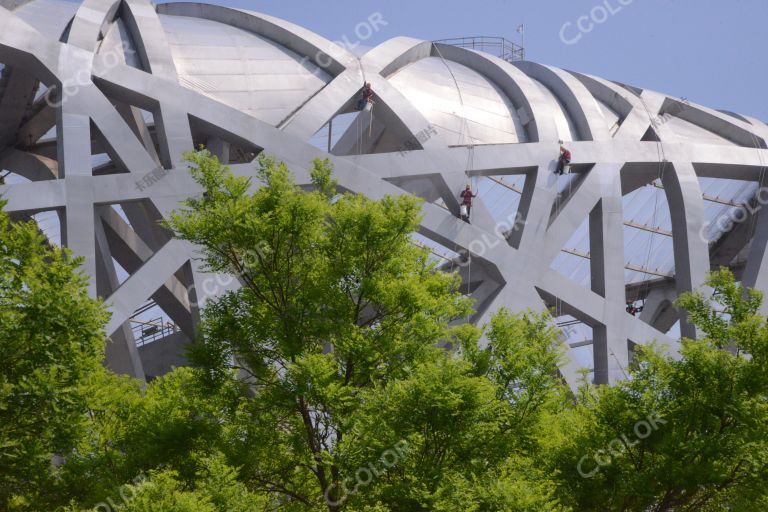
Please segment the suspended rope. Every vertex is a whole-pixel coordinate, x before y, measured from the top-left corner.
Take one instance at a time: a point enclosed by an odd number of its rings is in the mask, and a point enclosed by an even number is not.
[[[466,109],[461,89],[454,73],[450,66],[442,54],[437,44],[433,44],[438,56],[450,75],[456,89],[462,112],[460,117],[459,134],[459,145],[468,147],[468,155],[465,173],[471,181],[470,173],[473,162],[474,143],[472,138],[469,134],[469,126],[466,117]]]
[[[645,290],[637,295],[638,299],[641,295],[644,301],[650,289],[650,275],[648,271],[653,250],[655,231],[650,233],[649,244],[643,269],[645,270],[639,290]],[[658,180],[663,191],[663,182],[667,161],[662,139],[658,132],[656,132],[656,144],[657,156],[659,163],[659,170],[656,179],[651,182]],[[652,218],[652,226],[657,227],[658,218],[659,196],[660,191],[654,187],[654,206]],[[648,117],[651,128],[655,127],[652,114],[641,94],[639,98]]]
[[[361,115],[359,114],[355,120],[355,122],[357,130],[357,150],[358,148],[357,154],[360,155],[362,154],[362,140]]]
[[[465,174],[468,178],[472,186],[473,190],[479,190],[480,177],[476,175],[472,175],[472,171],[474,167],[474,148],[475,146],[474,139],[469,132],[469,122],[465,115],[460,116],[461,121],[459,131],[459,145],[467,146],[468,152],[467,163],[465,167]],[[437,45],[433,45],[441,61],[449,73],[456,89],[463,112],[465,109],[465,104],[463,100],[463,96],[455,74],[448,63]],[[495,188],[496,183],[493,183],[489,192]]]
[[[559,217],[564,201],[562,197],[564,190],[562,192],[556,188],[555,207],[555,218]],[[559,296],[555,295],[555,310],[556,318],[562,317],[562,301]],[[569,176],[568,181],[568,194],[567,198],[570,198],[572,191],[573,176]],[[563,142],[561,138],[558,142],[562,148]],[[559,157],[562,158],[562,151]]]
[[[460,145],[462,145],[463,139],[464,126],[467,122],[466,118],[463,114],[464,114],[465,105],[463,99],[462,93],[457,80],[453,71],[442,54],[437,44],[432,44],[435,49],[444,66],[445,66],[451,77],[458,94],[459,101],[462,108],[462,116],[460,116],[462,122],[460,125],[460,140],[459,138]]]
[[[363,85],[367,83],[367,80],[364,68],[362,64],[361,58],[360,56],[356,56],[363,81]]]
[[[758,160],[760,164],[760,169],[757,189],[755,194],[755,198],[759,204],[760,199],[760,195],[763,188],[766,172],[766,166],[763,159],[762,150],[760,146],[760,138],[751,131],[748,131],[754,143],[758,156]],[[754,210],[750,219],[750,224],[748,232],[749,236],[753,236],[757,220],[757,211]],[[757,204],[757,210],[762,205]]]
[[[372,98],[365,103],[363,103],[356,121],[358,124],[358,135],[357,139],[358,149],[358,155],[362,155],[362,139],[363,133],[361,124],[362,122],[362,113],[366,111],[368,103],[370,104],[369,117],[369,135],[368,133],[369,140],[371,139],[373,115],[373,103]],[[354,55],[358,62],[358,68],[360,71],[363,83],[363,89],[364,91],[368,83],[364,67],[360,56]],[[358,102],[365,100],[365,95]]]
[[[468,251],[468,267],[467,286],[467,290],[466,295],[469,296],[471,292],[471,270],[472,256],[470,252]],[[468,318],[469,320],[469,316],[468,314]]]
[[[628,374],[626,372],[620,361],[615,354],[612,349],[609,348],[610,353],[616,361],[617,364],[621,371],[624,376],[625,380],[629,380]]]
[[[564,202],[562,196],[565,189],[561,192],[556,189],[555,206],[555,217],[557,218],[561,213]],[[555,299],[555,310],[556,318],[562,317],[562,301],[556,294]],[[569,176],[567,185],[568,191],[568,195],[565,197],[570,198],[572,192],[573,176]]]
[[[466,111],[460,87],[453,71],[442,54],[438,46],[434,43],[433,45],[441,61],[448,71],[456,89],[461,107],[462,113],[460,117],[459,138],[459,145],[467,146],[467,160],[464,172],[470,182],[470,194],[477,190],[477,179],[472,185],[472,177],[471,172],[474,165],[474,145],[470,136],[468,122],[465,115]],[[471,253],[467,248],[467,290],[466,295],[469,296],[471,291],[471,277],[472,257]],[[467,214],[469,219],[470,210],[468,206]],[[471,319],[468,313],[467,322]]]
[[[475,147],[474,140],[470,133],[469,126],[469,122],[465,115],[466,111],[466,107],[463,98],[462,92],[455,74],[437,45],[435,43],[434,47],[441,61],[450,75],[456,89],[462,112],[460,117],[459,138],[459,145],[467,146],[467,161],[464,172],[470,183],[472,190],[479,191],[479,177],[472,174],[474,167],[474,151]]]
[[[468,155],[466,169],[465,173],[471,181],[470,170],[472,169],[474,162],[474,146],[468,146]],[[467,290],[466,295],[469,296],[471,292],[471,279],[472,257],[471,252],[467,250],[468,261],[467,268]],[[475,186],[471,187],[470,194],[475,193],[472,191],[477,190],[475,181]],[[467,317],[467,322],[471,321],[469,313]],[[467,215],[469,220],[470,211],[468,207]]]
[[[369,132],[368,137],[369,135],[369,141],[372,137],[372,131],[373,111],[374,105],[372,102],[371,104],[369,116]]]

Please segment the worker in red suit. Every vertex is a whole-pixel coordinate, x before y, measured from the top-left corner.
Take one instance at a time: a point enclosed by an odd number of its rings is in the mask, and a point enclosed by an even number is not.
[[[372,90],[371,83],[366,81],[363,88],[360,99],[357,106],[359,110],[363,110],[368,103],[373,103],[374,98],[374,94]]]
[[[462,202],[460,206],[460,218],[469,224],[470,213],[472,205],[472,199],[477,196],[473,193],[469,184],[467,184],[465,189],[460,193],[460,197],[462,198]]]
[[[565,167],[570,164],[571,158],[571,153],[568,149],[563,146],[561,141],[560,150],[560,155],[558,161],[556,173],[560,175],[564,174]]]

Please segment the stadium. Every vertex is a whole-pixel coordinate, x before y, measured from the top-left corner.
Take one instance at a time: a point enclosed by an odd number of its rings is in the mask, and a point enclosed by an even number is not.
[[[696,330],[672,303],[681,293],[702,288],[708,270],[728,266],[744,285],[768,290],[768,218],[763,213],[768,125],[746,114],[720,111],[650,90],[526,60],[522,49],[496,37],[433,41],[397,37],[370,49],[348,49],[294,24],[265,14],[200,3],[153,4],[148,0],[3,0],[0,33],[0,164],[3,180],[0,191],[15,219],[35,219],[52,243],[65,245],[83,257],[92,295],[104,298],[112,312],[106,361],[115,372],[152,379],[183,363],[183,347],[193,339],[205,299],[237,286],[233,279],[203,272],[194,246],[174,238],[159,224],[183,199],[201,193],[180,157],[203,144],[240,175],[255,176],[255,157],[264,151],[287,163],[300,183],[307,183],[313,158],[330,158],[341,189],[377,198],[408,193],[424,199],[422,223],[412,242],[429,248],[441,269],[462,275],[462,289],[475,303],[473,322],[483,323],[502,306],[514,310],[550,308],[572,357],[561,373],[571,385],[584,368],[596,384],[621,380],[636,345],[657,341],[675,354],[682,336],[696,338]],[[468,223],[461,219],[459,194],[468,185],[476,193]],[[562,146],[573,156],[562,175],[555,172]],[[360,92],[367,82],[376,99],[359,109]]]

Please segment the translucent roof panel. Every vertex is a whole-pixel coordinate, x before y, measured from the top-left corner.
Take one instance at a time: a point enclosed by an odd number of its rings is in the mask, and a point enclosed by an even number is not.
[[[658,179],[623,196],[625,283],[635,284],[658,279],[674,277],[675,269],[671,219],[665,191]],[[730,179],[700,178],[699,182],[704,200],[705,234],[710,243],[719,239],[731,229],[732,218],[742,218],[734,211],[743,208],[754,196],[758,188],[757,183]],[[525,175],[473,178],[473,185],[496,221],[502,223],[516,216],[525,182]],[[551,268],[581,286],[589,289],[590,281],[589,223],[586,217],[566,243],[551,264]],[[568,343],[577,343],[584,335],[583,329],[590,329],[577,322],[582,328],[571,327],[569,317],[556,320],[569,326],[566,333]],[[557,185],[562,197],[566,197],[577,185],[578,175],[573,174],[568,180],[562,179]],[[580,347],[573,353],[582,353],[587,362],[591,356],[591,348]],[[679,338],[680,329],[678,323],[669,330],[670,337]]]
[[[625,283],[634,283],[653,278],[672,274],[674,269],[673,248],[671,233],[671,219],[665,193],[656,179],[652,184],[640,188],[623,197],[624,227],[624,256],[627,267],[625,271]]]
[[[527,142],[527,135],[512,103],[498,87],[482,75],[463,65],[443,60],[438,57],[428,57],[405,66],[389,77],[390,83],[410,101],[437,130],[449,145],[507,143]]]
[[[525,176],[521,175],[514,175],[510,176],[494,176],[473,178],[472,181],[473,188],[486,206],[490,211],[494,219],[497,223],[509,226],[513,226],[518,211],[521,194],[525,181]]]
[[[551,268],[573,281],[583,286],[590,287],[589,234],[588,219],[585,219],[580,226],[576,229],[571,237],[561,249],[561,251],[551,264]]]
[[[325,71],[294,52],[266,38],[232,26],[204,19],[179,16],[159,15],[160,20],[165,30],[181,84],[191,89],[198,91],[259,119],[274,125],[278,124],[310,97],[330,82],[331,78]]]
[[[708,223],[705,232],[709,242],[713,242],[719,239],[725,232],[730,230],[734,219],[738,221],[743,219],[741,214],[746,213],[746,209],[742,212],[736,212],[737,209],[742,208],[753,198],[758,188],[758,183],[728,179],[700,178],[699,182],[705,201],[705,218]]]

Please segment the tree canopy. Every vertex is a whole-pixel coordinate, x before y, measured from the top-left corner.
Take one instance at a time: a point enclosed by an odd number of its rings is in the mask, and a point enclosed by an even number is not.
[[[80,262],[65,250],[47,245],[47,240],[33,222],[11,222],[8,214],[2,213],[0,219],[0,473],[0,508],[13,504],[20,507],[31,506],[51,483],[52,454],[59,453],[71,446],[86,425],[86,419],[83,414],[85,398],[82,382],[98,368],[103,357],[103,326],[107,317],[104,308],[87,294],[85,279],[76,271]]]
[[[211,511],[603,511],[768,510],[768,492],[764,484],[768,453],[766,368],[768,325],[759,312],[762,293],[742,288],[727,269],[712,273],[707,282],[715,294],[687,293],[678,302],[702,333],[698,340],[683,340],[679,358],[668,357],[650,345],[638,348],[626,380],[609,387],[584,383],[576,393],[567,388],[557,372],[564,356],[556,327],[547,312],[499,310],[484,327],[465,324],[473,303],[461,294],[458,275],[442,271],[413,237],[420,220],[420,201],[409,195],[374,200],[338,189],[329,161],[313,162],[310,186],[299,188],[285,165],[262,155],[255,180],[234,175],[205,149],[187,155],[191,172],[205,192],[189,199],[166,222],[178,237],[196,243],[210,272],[234,276],[242,286],[208,301],[190,357],[192,364],[146,383],[114,374],[102,366],[107,315],[104,305],[89,297],[77,258],[48,243],[32,222],[12,222],[0,211],[0,492],[0,510],[98,510],[206,512]]]

